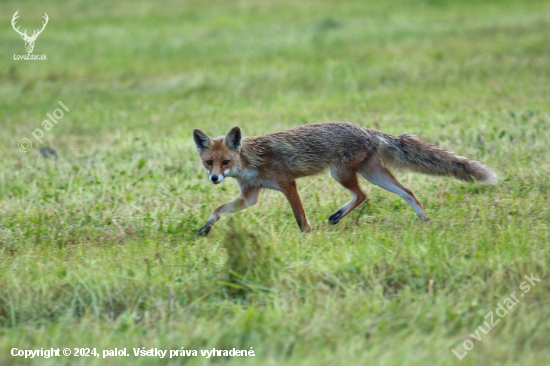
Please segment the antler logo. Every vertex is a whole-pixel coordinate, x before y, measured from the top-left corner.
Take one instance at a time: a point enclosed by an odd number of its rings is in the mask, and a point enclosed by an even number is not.
[[[19,27],[16,28],[16,19],[19,18],[18,14],[17,10],[13,17],[11,23],[13,28],[17,33],[21,35],[21,36],[25,42],[25,45],[27,53],[32,53],[34,46],[36,40],[39,34],[43,31],[47,24],[49,19],[46,13],[45,14],[44,19],[45,17],[45,22],[43,22],[43,26],[41,30],[40,31],[36,30],[34,30],[33,35],[29,36],[26,34],[27,30],[24,32],[19,31]]]

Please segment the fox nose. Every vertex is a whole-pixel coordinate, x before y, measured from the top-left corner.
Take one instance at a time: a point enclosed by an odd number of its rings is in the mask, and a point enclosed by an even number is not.
[[[224,178],[223,174],[218,174],[220,175],[210,175],[209,178],[212,183],[217,184],[221,183],[222,182]]]

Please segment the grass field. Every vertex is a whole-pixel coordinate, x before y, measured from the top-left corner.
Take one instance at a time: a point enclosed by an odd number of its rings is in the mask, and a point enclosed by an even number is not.
[[[0,365],[8,365],[444,365],[550,365],[550,181],[550,3],[546,1],[403,0],[381,1],[155,1],[7,1],[0,3],[0,216]],[[313,231],[302,235],[282,194],[264,190],[259,205],[221,220],[206,239],[193,236],[215,207],[239,195],[234,179],[215,187],[206,178],[190,135],[193,127],[218,136],[238,124],[247,136],[323,121],[346,121],[396,134],[407,132],[493,167],[500,179],[494,186],[401,172],[398,179],[415,192],[431,219],[423,225],[402,198],[362,181],[369,200],[336,226],[328,226],[327,218],[350,197],[327,173],[297,182]],[[256,357],[134,357],[132,348],[180,349],[253,349]],[[36,42],[34,54],[47,54],[47,61],[14,61],[12,54],[26,54],[23,40],[11,28],[10,19],[18,9],[22,28],[37,28],[45,11],[51,20]],[[26,359],[11,356],[11,349],[96,348],[101,357],[62,357]],[[514,290],[520,301],[480,341],[470,337]],[[58,107],[59,100],[69,109],[39,144],[31,134]],[[541,281],[521,298],[519,286],[531,273]],[[131,357],[102,358],[102,349],[126,348]],[[40,145],[59,149],[59,158],[44,159],[38,152]],[[17,148],[22,137],[30,139],[35,145],[27,154]],[[467,338],[474,346],[460,362],[451,350],[463,355]]]

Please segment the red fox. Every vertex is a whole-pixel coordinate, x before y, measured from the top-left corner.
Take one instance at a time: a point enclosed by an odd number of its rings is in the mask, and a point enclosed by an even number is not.
[[[317,124],[309,124],[286,130],[259,136],[243,138],[239,127],[232,128],[227,135],[213,139],[198,129],[193,130],[193,137],[204,167],[209,172],[209,180],[216,185],[228,177],[236,178],[241,191],[241,196],[215,209],[202,228],[197,231],[197,235],[207,235],[222,215],[244,209],[257,203],[261,188],[281,191],[289,202],[298,225],[302,231],[311,231],[310,225],[303,208],[296,186],[296,179],[316,174],[329,168],[333,178],[351,192],[353,198],[328,218],[329,224],[336,224],[367,198],[358,184],[358,173],[370,182],[402,197],[413,209],[421,220],[427,221],[428,217],[414,193],[399,183],[387,167],[405,168],[415,172],[433,175],[451,176],[464,181],[477,180],[492,183],[497,181],[497,175],[486,164],[462,157],[408,134],[396,136],[344,122],[330,122]]]

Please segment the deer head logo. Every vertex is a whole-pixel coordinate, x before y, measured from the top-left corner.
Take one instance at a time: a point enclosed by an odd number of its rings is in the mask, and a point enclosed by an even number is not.
[[[25,45],[27,53],[32,53],[34,46],[36,40],[39,34],[43,31],[47,24],[49,19],[46,13],[45,14],[44,19],[45,17],[45,22],[43,22],[43,26],[41,30],[40,31],[36,30],[35,29],[32,36],[28,36],[26,33],[26,29],[24,33],[19,31],[19,27],[16,28],[16,19],[20,17],[18,17],[18,12],[17,10],[13,17],[11,23],[13,28],[17,33],[21,35],[21,36],[25,42]]]

